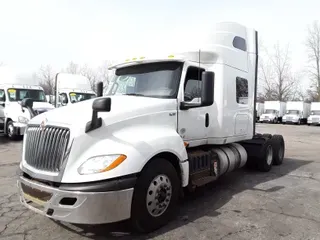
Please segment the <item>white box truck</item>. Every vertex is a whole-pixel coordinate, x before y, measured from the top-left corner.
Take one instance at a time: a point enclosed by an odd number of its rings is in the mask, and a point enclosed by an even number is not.
[[[311,110],[310,112],[310,116],[308,118],[308,125],[320,125],[320,102],[312,102],[311,105],[310,110]]]
[[[264,110],[264,103],[258,102],[256,104],[256,121],[258,122],[259,120],[261,115],[263,114]]]
[[[89,79],[83,75],[66,73],[57,73],[55,81],[55,96],[49,96],[51,103],[56,107],[66,106],[72,104],[82,101],[94,98],[96,97],[96,93],[92,89]]]
[[[21,103],[22,99],[28,98],[32,99],[33,103],[33,108],[38,114],[45,112],[54,108],[51,104],[47,102],[43,88],[38,85],[35,85],[18,79],[13,69],[8,67],[0,67],[0,132],[5,134],[8,138],[13,140],[21,138],[24,134],[24,132],[28,122],[31,118],[32,113],[30,113],[28,109],[22,108]]]
[[[265,101],[264,104],[264,112],[260,117],[259,122],[277,123],[281,123],[282,122],[282,118],[284,115],[286,111],[286,102],[278,101]]]
[[[286,114],[283,116],[282,121],[283,124],[290,123],[299,124],[307,124],[307,119],[310,114],[310,103],[308,103],[301,101],[288,101],[286,104]]]
[[[283,162],[285,151],[284,139],[281,135],[259,134],[255,131],[255,110],[258,64],[258,35],[256,31],[235,23],[217,23],[215,30],[205,44],[180,54],[171,54],[155,57],[149,56],[136,57],[112,67],[115,75],[108,90],[107,95],[59,108],[33,118],[28,124],[24,140],[18,185],[21,202],[27,207],[50,218],[71,223],[95,224],[116,222],[130,218],[132,225],[138,232],[150,232],[168,223],[173,217],[178,206],[178,199],[186,189],[192,190],[197,187],[214,181],[224,174],[247,165],[267,173],[273,165],[279,165]]]

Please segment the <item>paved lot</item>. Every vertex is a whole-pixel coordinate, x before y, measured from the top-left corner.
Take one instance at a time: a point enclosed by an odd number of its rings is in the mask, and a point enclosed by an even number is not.
[[[106,225],[93,227],[56,223],[46,218],[33,213],[20,205],[16,192],[16,173],[21,152],[21,142],[8,142],[5,138],[0,136],[0,240],[31,239],[113,239],[117,238],[124,239],[221,239],[225,240],[234,239],[301,239],[306,240],[319,239],[320,217],[320,127],[277,125],[264,124],[257,127],[260,132],[279,133],[285,135],[286,145],[286,160],[282,166],[273,168],[270,173],[261,173],[245,170],[240,170],[222,178],[217,182],[199,190],[184,200],[181,204],[177,218],[172,222],[162,229],[148,236],[133,236],[122,232],[126,230],[126,224]]]

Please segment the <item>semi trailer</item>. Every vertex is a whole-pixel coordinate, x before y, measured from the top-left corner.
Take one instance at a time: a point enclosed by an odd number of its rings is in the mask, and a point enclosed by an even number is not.
[[[284,124],[288,123],[301,124],[307,124],[307,119],[310,114],[310,103],[308,103],[301,101],[288,101],[286,104],[286,113],[282,118],[282,123]]]
[[[264,104],[264,112],[260,117],[259,122],[277,123],[281,123],[282,122],[282,118],[284,115],[286,111],[286,102],[278,101],[265,101]]]
[[[312,125],[320,125],[320,102],[311,102],[310,111],[310,116],[308,118],[307,122],[309,126]]]
[[[168,223],[174,216],[178,201],[185,191],[192,191],[198,187],[205,185],[234,170],[246,166],[265,172],[269,172],[273,165],[282,165],[285,153],[285,145],[283,136],[257,133],[255,128],[258,61],[258,32],[237,23],[227,22],[216,24],[214,30],[207,39],[207,43],[185,52],[160,56],[145,56],[131,58],[111,67],[114,76],[107,90],[107,95],[59,108],[33,118],[29,121],[23,143],[22,157],[19,177],[17,183],[22,204],[33,211],[53,219],[65,222],[83,224],[99,224],[129,220],[134,230],[140,232],[149,232],[155,230]]]

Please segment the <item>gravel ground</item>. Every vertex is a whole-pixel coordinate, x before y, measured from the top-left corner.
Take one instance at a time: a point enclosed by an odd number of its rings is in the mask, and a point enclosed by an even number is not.
[[[320,225],[320,210],[319,206],[320,198],[320,149],[320,127],[261,124],[256,127],[260,133],[283,134],[286,142],[286,158],[282,166],[276,166],[268,173],[261,173],[242,169],[229,174],[218,181],[205,187],[199,189],[182,201],[177,218],[163,228],[147,236],[134,236],[125,232],[127,228],[126,223],[110,225],[91,226],[79,226],[59,223],[29,211],[19,203],[16,185],[16,175],[21,153],[22,142],[8,142],[5,137],[0,136],[0,240],[39,239],[133,239],[221,239],[225,240],[234,239],[269,239],[301,239],[305,240],[320,239],[319,233]]]

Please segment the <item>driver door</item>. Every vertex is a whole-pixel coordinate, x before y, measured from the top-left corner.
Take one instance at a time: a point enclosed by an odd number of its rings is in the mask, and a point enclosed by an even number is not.
[[[178,105],[178,132],[183,139],[190,143],[194,141],[195,145],[201,144],[205,144],[207,141],[207,131],[209,116],[208,107],[201,107],[191,108],[187,110],[181,110]],[[186,75],[184,85],[184,101],[187,102],[195,102],[193,103],[201,102],[201,80],[202,72],[206,70],[204,69],[192,66],[189,66]]]
[[[0,89],[0,129],[1,131],[4,130],[5,116],[4,112],[5,104],[6,96],[5,98],[5,93],[4,89]]]

